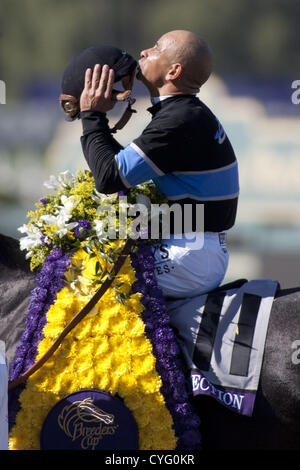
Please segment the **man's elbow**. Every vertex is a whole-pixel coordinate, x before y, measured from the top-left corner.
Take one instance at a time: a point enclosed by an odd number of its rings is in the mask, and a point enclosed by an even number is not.
[[[112,194],[114,192],[109,185],[106,184],[102,182],[95,182],[95,186],[97,191],[102,194]]]
[[[102,194],[112,194],[117,192],[123,189],[120,185],[113,183],[105,181],[99,181],[95,180],[95,186],[97,191]]]

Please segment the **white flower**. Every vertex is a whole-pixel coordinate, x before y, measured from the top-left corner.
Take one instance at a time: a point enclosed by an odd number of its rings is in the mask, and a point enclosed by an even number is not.
[[[35,253],[32,251],[30,251],[26,254],[25,259],[27,259],[31,258],[31,256]]]
[[[91,194],[91,199],[95,202],[99,204],[101,204],[106,201],[108,202],[111,201],[111,195],[106,195],[97,191],[95,188]]]
[[[60,189],[60,186],[57,178],[53,175],[51,175],[49,179],[50,180],[48,180],[44,182],[44,186],[51,190],[55,190]]]
[[[69,223],[68,222],[71,216],[71,214],[67,212],[63,211],[61,211],[57,216],[51,215],[45,215],[41,216],[41,220],[47,225],[56,225],[57,227],[57,232],[60,238],[61,238],[65,235],[66,235],[68,230],[71,230],[77,226],[78,224],[77,222],[73,222]]]
[[[63,205],[63,209],[61,209],[61,213],[63,210],[67,215],[67,213],[71,215],[72,210],[79,204],[80,200],[80,198],[77,199],[75,196],[72,196],[68,197],[64,195],[61,196],[61,201]]]
[[[72,173],[68,170],[64,172],[62,172],[56,177],[53,175],[51,175],[48,181],[44,182],[44,186],[51,190],[55,190],[56,191],[60,189],[64,189],[67,185],[68,186],[74,187],[76,183],[76,179]]]
[[[77,178],[68,170],[64,171],[66,172],[61,172],[58,177],[58,179],[62,186],[69,186],[74,187],[77,181]]]
[[[42,234],[38,228],[37,226],[31,225],[29,226],[25,224],[24,225],[18,228],[18,231],[22,233],[27,233],[27,236],[23,237],[21,237],[20,242],[20,249],[23,250],[30,250],[35,247],[41,244],[41,240]]]
[[[62,194],[61,199],[62,206],[58,206],[57,209],[56,215],[45,214],[40,217],[40,221],[45,225],[57,226],[57,232],[60,238],[67,234],[68,230],[71,230],[79,224],[76,222],[69,222],[72,216],[72,210],[77,206],[81,199],[74,196],[68,197]]]

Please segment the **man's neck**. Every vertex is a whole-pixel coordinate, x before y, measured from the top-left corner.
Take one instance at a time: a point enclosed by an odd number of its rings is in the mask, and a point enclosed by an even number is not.
[[[176,95],[169,94],[171,95],[157,96],[151,96],[151,101],[153,105],[170,97],[174,96]]]
[[[157,96],[151,96],[151,103],[154,105],[168,98],[183,95],[187,95],[196,96],[196,93],[178,93],[176,94],[163,95]]]

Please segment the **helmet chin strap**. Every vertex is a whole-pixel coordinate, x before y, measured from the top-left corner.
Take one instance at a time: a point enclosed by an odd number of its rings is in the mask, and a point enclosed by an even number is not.
[[[131,97],[131,93],[133,85],[135,73],[135,68],[131,74],[131,75],[123,78],[122,81],[125,91],[121,92],[113,90],[113,98],[119,101],[127,101],[128,104],[123,114],[119,120],[112,129],[110,129],[111,133],[115,133],[123,128],[127,124],[131,117],[133,113],[138,112],[130,107],[135,103],[135,99]]]
[[[135,102],[136,100],[130,96],[131,94],[131,90],[126,90],[122,92],[116,90],[112,90],[113,98],[117,101],[127,101],[128,104],[123,114],[119,120],[115,125],[114,127],[110,129],[111,134],[112,133],[116,133],[119,129],[120,130],[127,124],[131,117],[133,113],[136,113],[136,110],[132,109],[131,107]]]
[[[113,89],[112,92],[112,99],[116,101],[125,101],[131,94],[131,90],[120,91]]]

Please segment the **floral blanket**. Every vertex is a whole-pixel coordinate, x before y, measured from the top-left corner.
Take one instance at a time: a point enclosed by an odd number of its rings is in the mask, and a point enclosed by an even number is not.
[[[44,421],[53,407],[68,394],[85,389],[97,389],[121,398],[133,415],[138,431],[138,448],[144,450],[200,449],[199,417],[194,412],[189,402],[184,371],[177,342],[170,324],[165,302],[157,285],[154,273],[154,262],[150,243],[137,239],[133,252],[128,257],[111,285],[94,308],[66,337],[59,348],[40,369],[28,378],[26,382],[11,390],[9,394],[9,449],[40,449],[40,436]],[[17,379],[41,357],[69,322],[91,298],[98,287],[112,274],[111,270],[124,244],[124,239],[107,240],[103,228],[103,213],[98,209],[104,204],[118,205],[118,195],[105,196],[96,192],[92,175],[88,172],[80,172],[75,176],[66,171],[57,178],[51,177],[46,184],[53,192],[38,203],[36,210],[29,213],[29,223],[19,229],[25,235],[20,239],[21,248],[26,250],[32,270],[36,271],[36,286],[32,291],[25,329],[10,371],[10,381]],[[135,189],[159,203],[161,197],[155,194],[150,184]],[[131,192],[128,198],[137,196]]]

